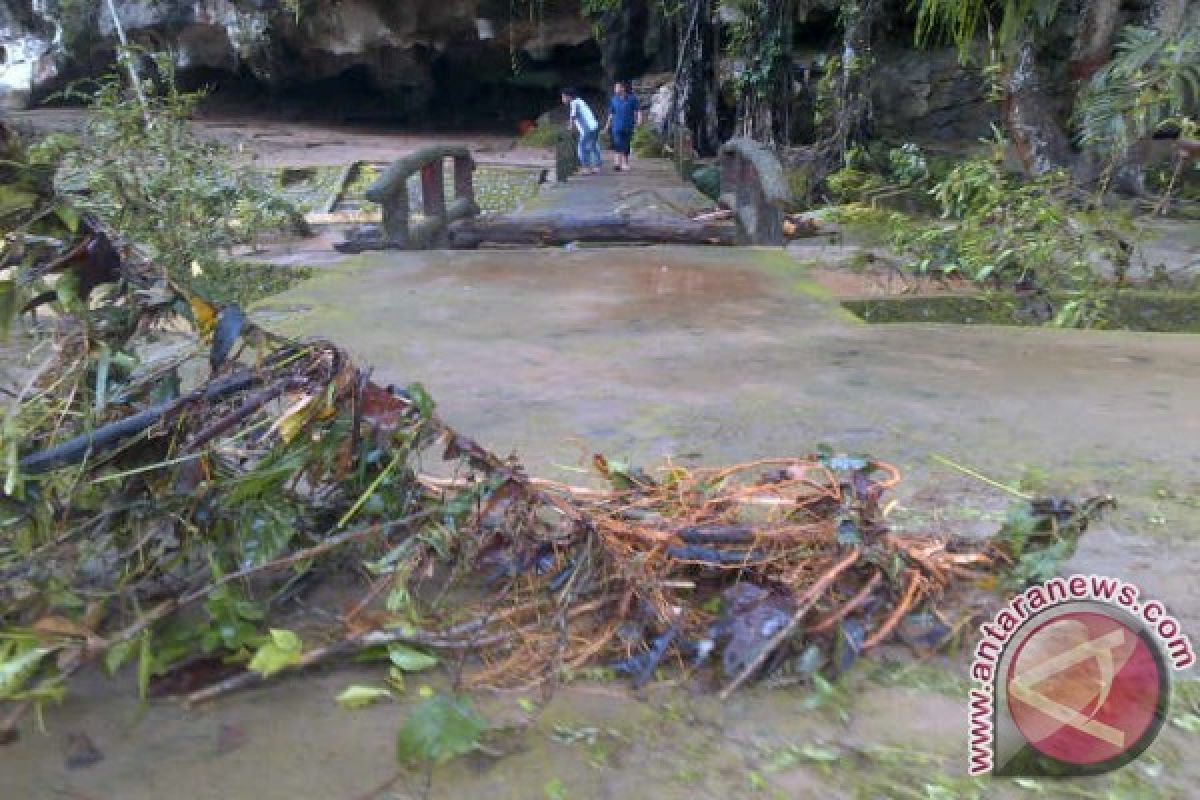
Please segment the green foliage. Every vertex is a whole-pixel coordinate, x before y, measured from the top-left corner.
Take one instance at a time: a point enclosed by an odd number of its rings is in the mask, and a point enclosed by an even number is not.
[[[558,143],[560,138],[565,135],[563,130],[557,126],[551,125],[536,125],[520,137],[520,142],[522,146],[534,148],[554,148]]]
[[[194,133],[188,121],[203,93],[184,93],[175,86],[170,57],[155,57],[163,78],[161,95],[147,91],[147,107],[144,111],[116,74],[101,78],[92,93],[73,87],[65,96],[89,103],[86,126],[79,137],[51,136],[36,147],[31,157],[44,163],[62,162],[58,182],[81,211],[92,213],[105,225],[145,247],[176,284],[223,302],[237,289],[222,269],[222,251],[235,244],[252,242],[263,233],[296,223],[297,212],[279,196],[264,177],[242,167],[233,154]]]
[[[1103,315],[1103,281],[1092,266],[1091,256],[1106,252],[1115,259],[1121,258],[1111,239],[1098,238],[1094,232],[1109,233],[1122,227],[1115,215],[1097,211],[1094,221],[1072,212],[1067,203],[1073,187],[1067,174],[1057,171],[1028,182],[1006,174],[995,160],[986,156],[965,160],[930,190],[946,222],[893,227],[893,244],[918,257],[918,271],[960,274],[977,283],[1000,284],[1035,281],[1044,288],[1074,292],[1079,296],[1059,309],[1056,323],[1069,326],[1090,326],[1100,322]]]
[[[467,699],[443,694],[437,694],[423,701],[411,710],[397,737],[397,760],[403,764],[414,765],[421,764],[440,765],[475,749],[488,722],[474,710]]]
[[[733,89],[737,97],[739,123],[742,127],[742,134],[761,141],[774,141],[779,127],[768,112],[775,109],[781,118],[790,94],[790,43],[785,39],[791,29],[785,16],[791,8],[790,4],[763,0],[720,0],[724,21],[724,53],[734,64]]]
[[[841,104],[839,93],[841,71],[841,60],[838,56],[822,57],[818,58],[822,63],[822,71],[815,88],[814,97],[813,124],[818,131],[824,134],[830,134],[834,126],[836,114]]]
[[[43,659],[53,651],[47,648],[37,647],[21,647],[17,642],[10,640],[0,644],[0,699],[10,698],[17,694],[37,671]]]
[[[597,16],[602,14],[619,8],[622,0],[581,0],[581,9],[586,16]]]
[[[826,179],[826,186],[832,198],[837,202],[853,202],[863,200],[872,193],[886,186],[886,182],[884,178],[876,173],[848,166],[831,173]]]
[[[209,653],[222,649],[231,653],[240,653],[259,642],[261,637],[256,623],[264,619],[264,613],[260,607],[246,599],[235,586],[228,584],[216,589],[204,604],[210,620],[201,637],[200,645],[204,651]],[[218,569],[215,574],[221,575]]]
[[[781,57],[784,51],[781,28],[775,22],[774,15],[768,13],[772,7],[763,0],[721,0],[721,5],[730,11],[731,20],[727,25],[726,54],[744,64],[734,77],[734,85],[739,94],[746,95],[758,100],[766,99],[782,68]]]
[[[720,195],[721,185],[720,168],[715,165],[706,165],[695,168],[690,176],[693,183],[701,192],[712,200],[716,201]]]
[[[1165,34],[1159,30],[1128,26],[1123,30],[1115,57],[1091,78],[1076,107],[1074,118],[1078,139],[1082,144],[1118,154],[1135,141],[1148,135],[1168,122],[1195,131],[1195,123],[1188,113],[1195,110],[1200,102],[1200,26],[1193,23],[1176,32]]]
[[[832,198],[842,203],[834,213],[841,226],[866,243],[888,245],[912,257],[914,272],[941,275],[958,275],[987,288],[1005,288],[1020,284],[1055,294],[1056,300],[1052,321],[1060,326],[1083,327],[1103,325],[1111,309],[1113,283],[1098,272],[1093,262],[1097,257],[1109,259],[1119,274],[1129,260],[1122,237],[1133,235],[1130,221],[1114,210],[1083,211],[1072,206],[1076,189],[1066,172],[1053,172],[1031,181],[1005,171],[998,154],[1003,142],[995,141],[990,151],[959,161],[936,180],[929,161],[916,145],[907,144],[887,151],[885,171],[871,167],[867,157],[852,149],[848,154],[849,165],[827,177],[825,186]],[[877,202],[902,190],[925,190],[941,218],[931,219],[878,207]],[[994,299],[1011,303],[1013,296],[1009,293]]]
[[[394,644],[389,647],[389,659],[396,667],[405,672],[418,672],[430,669],[437,665],[438,661],[437,657],[401,644]]]
[[[1002,527],[994,536],[992,541],[1012,562],[1003,577],[1006,589],[1019,590],[1035,584],[1044,582],[1054,577],[1060,565],[1074,555],[1080,538],[1091,520],[1112,503],[1111,498],[1097,497],[1084,501],[1078,505],[1064,504],[1065,513],[1061,517],[1036,512],[1039,503],[1063,504],[1063,500],[1056,498],[1015,504],[1010,510]]]
[[[920,184],[930,177],[929,166],[925,157],[918,146],[912,143],[905,143],[898,148],[891,149],[888,154],[890,176],[900,184],[905,186]]]
[[[631,152],[638,157],[649,158],[660,158],[665,156],[666,152],[664,142],[661,135],[649,125],[638,126],[634,131],[631,142]]]
[[[259,673],[264,677],[268,677],[279,671],[300,662],[302,647],[302,641],[293,631],[282,629],[271,629],[268,638],[259,648],[248,665],[249,669]]]
[[[910,8],[917,11],[916,40],[922,46],[948,40],[958,48],[960,58],[964,63],[969,59],[971,48],[980,32],[985,28],[996,31],[996,37],[1002,45],[1012,44],[1028,27],[1045,28],[1053,21],[1059,11],[1059,0],[1004,0],[994,3],[989,0],[910,0]]]
[[[383,688],[356,685],[345,688],[336,698],[337,703],[345,710],[357,710],[367,707],[385,699],[391,699],[393,696],[391,691]]]

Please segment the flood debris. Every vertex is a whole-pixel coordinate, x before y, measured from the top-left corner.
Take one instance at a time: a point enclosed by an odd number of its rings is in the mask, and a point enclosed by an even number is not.
[[[499,456],[445,423],[421,385],[383,386],[333,341],[284,339],[259,330],[237,307],[220,308],[177,284],[119,237],[89,222],[32,261],[34,269],[110,241],[120,254],[119,279],[89,303],[62,304],[33,352],[44,356],[9,402],[3,430],[4,475],[0,563],[0,729],[11,730],[26,709],[62,698],[69,678],[87,663],[113,671],[135,663],[142,694],[182,696],[190,705],[339,658],[381,656],[401,670],[427,668],[442,658],[461,663],[464,686],[528,689],[598,670],[626,675],[639,687],[663,671],[701,674],[725,697],[749,682],[797,660],[804,671],[835,673],[888,640],[930,642],[958,623],[954,590],[1006,568],[1013,556],[1003,542],[974,542],[894,532],[887,523],[884,496],[901,482],[900,470],[884,462],[827,451],[706,469],[640,469],[596,456],[605,488],[571,486],[529,476],[515,458]],[[339,614],[301,614],[290,600],[333,572],[361,575],[364,593]],[[1051,525],[1071,509],[1061,504],[1041,510]]]

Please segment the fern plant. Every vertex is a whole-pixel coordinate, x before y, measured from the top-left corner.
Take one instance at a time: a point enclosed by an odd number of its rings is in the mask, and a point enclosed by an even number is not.
[[[1074,121],[1079,141],[1082,145],[1117,154],[1136,141],[1171,123],[1184,130],[1195,128],[1195,114],[1200,102],[1200,25],[1193,23],[1170,35],[1148,28],[1129,26],[1123,30],[1115,58],[1092,77],[1077,106]]]
[[[1040,30],[1048,27],[1058,13],[1059,0],[1004,0],[998,3],[991,0],[911,0],[909,8],[917,12],[916,39],[919,44],[928,44],[939,41],[950,41],[955,45],[963,62],[969,59],[971,46],[985,25],[990,35],[994,29],[999,43],[1003,45],[1015,42],[1028,24]]]

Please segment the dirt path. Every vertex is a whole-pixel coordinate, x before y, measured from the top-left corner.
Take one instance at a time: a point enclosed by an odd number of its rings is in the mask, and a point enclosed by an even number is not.
[[[517,138],[492,133],[410,134],[387,128],[298,122],[265,121],[242,117],[205,116],[195,120],[194,127],[200,133],[227,146],[263,167],[302,167],[342,165],[357,161],[388,161],[402,156],[434,141],[468,145],[479,160],[502,164],[547,166],[551,163],[545,150],[522,146]],[[79,109],[38,109],[33,111],[13,112],[5,117],[15,129],[40,134],[81,130],[87,112]]]

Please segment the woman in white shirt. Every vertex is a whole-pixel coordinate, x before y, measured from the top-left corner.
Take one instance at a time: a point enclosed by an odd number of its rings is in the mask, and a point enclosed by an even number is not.
[[[562,102],[569,107],[568,127],[574,126],[579,134],[577,150],[582,173],[587,174],[599,174],[602,164],[599,142],[599,124],[592,110],[574,89],[563,89],[562,94]]]

